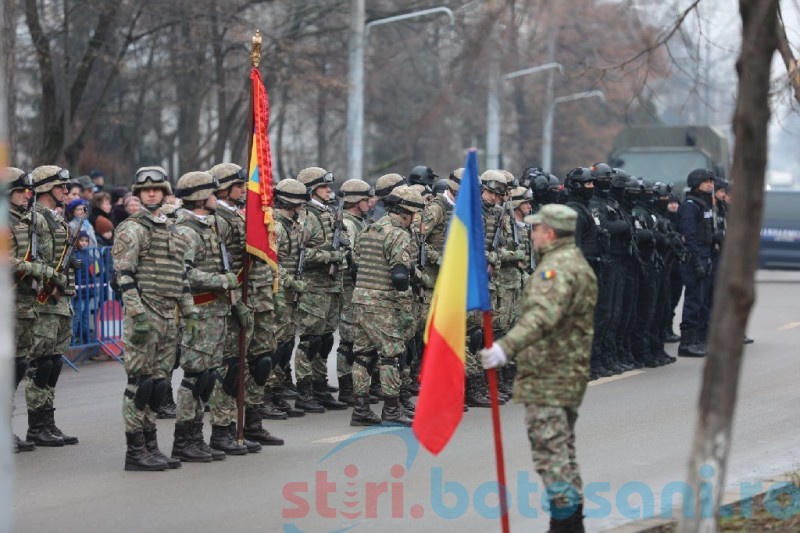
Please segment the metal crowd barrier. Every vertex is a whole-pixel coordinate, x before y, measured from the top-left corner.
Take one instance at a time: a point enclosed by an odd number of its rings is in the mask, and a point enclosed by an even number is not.
[[[120,356],[124,353],[121,341],[122,333],[123,310],[121,301],[111,287],[111,281],[114,275],[111,247],[89,247],[77,253],[82,262],[81,268],[75,272],[76,292],[72,300],[73,308],[72,340],[71,347],[79,353],[72,361],[79,364],[92,354],[98,351],[122,363]]]

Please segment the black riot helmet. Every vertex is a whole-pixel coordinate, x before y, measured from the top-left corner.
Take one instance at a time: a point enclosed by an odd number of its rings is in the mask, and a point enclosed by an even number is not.
[[[728,191],[730,187],[730,182],[727,180],[721,177],[715,177],[714,180],[715,186],[715,190],[723,190]]]
[[[632,204],[636,203],[642,195],[644,187],[643,188],[642,178],[633,176],[627,180],[624,190],[623,200],[627,203]]]
[[[594,185],[596,178],[591,169],[584,167],[578,167],[568,171],[564,184],[565,189],[568,191],[568,195],[583,198],[587,200],[591,199],[594,193]],[[591,187],[586,186],[591,183]]]
[[[541,176],[546,176],[542,168],[534,165],[526,168],[523,172],[519,180],[519,185],[529,189],[533,189],[533,184],[536,177]]]
[[[567,202],[569,190],[568,192],[558,178],[558,177],[553,174],[549,174],[549,190],[551,198],[551,203],[565,204]]]
[[[543,205],[552,203],[550,197],[550,178],[542,173],[533,177],[531,187],[536,204]]]
[[[613,176],[613,172],[610,166],[605,163],[596,163],[590,168],[594,173],[596,178],[595,187],[600,190],[607,190],[610,188],[611,180]]]
[[[434,184],[432,188],[433,194],[437,195],[442,194],[448,189],[448,179],[444,178],[437,180]]]
[[[435,179],[439,177],[430,167],[421,165],[413,168],[409,175],[409,185],[421,184],[431,189],[434,185]]]
[[[642,199],[649,202],[653,200],[654,196],[654,182],[646,178],[641,178],[642,194]]]
[[[701,183],[708,180],[714,180],[714,174],[710,170],[704,169],[695,169],[688,174],[687,180],[687,184],[690,189],[694,189],[698,188]]]
[[[672,197],[672,189],[673,187],[671,183],[657,182],[653,185],[654,197],[654,202],[660,209],[665,210]]]

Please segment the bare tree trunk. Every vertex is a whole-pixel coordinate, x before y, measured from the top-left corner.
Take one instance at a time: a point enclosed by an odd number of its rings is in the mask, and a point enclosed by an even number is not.
[[[800,66],[793,54],[791,46],[787,37],[782,15],[779,9],[779,17],[777,23],[777,38],[778,40],[777,47],[786,67],[787,71],[788,82],[792,88],[795,100],[800,104]]]
[[[769,103],[769,88],[771,60],[777,46],[776,28],[778,0],[739,0],[740,12],[743,24],[742,50],[736,66],[739,79],[734,124],[736,142],[733,161],[732,180],[737,186],[721,260],[711,319],[710,346],[705,366],[694,443],[687,476],[688,483],[693,489],[693,513],[684,512],[679,523],[679,532],[713,532],[716,528],[716,517],[724,487],[743,346],[742,339],[754,300],[754,277],[757,261],[763,202],[764,177],[767,159],[767,129],[770,116]],[[700,490],[705,483],[712,490]]]
[[[16,114],[16,100],[15,81],[16,63],[15,59],[16,33],[15,23],[16,19],[16,2],[3,2],[2,11],[3,21],[1,26],[2,32],[2,41],[1,45],[3,52],[3,72],[5,73],[4,88],[5,99],[4,103],[7,122],[7,135],[6,139],[8,151],[8,161],[16,161],[16,122],[14,118]]]

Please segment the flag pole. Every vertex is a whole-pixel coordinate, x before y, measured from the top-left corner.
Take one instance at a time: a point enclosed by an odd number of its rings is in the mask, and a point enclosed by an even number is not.
[[[495,452],[502,527],[503,533],[510,533],[506,487],[504,458],[499,407],[497,369],[493,368],[486,371],[490,395]],[[493,319],[493,311],[483,311],[483,335],[485,348],[490,348],[494,342],[492,325]]]
[[[245,378],[244,374],[246,351],[246,332],[245,328],[240,327],[239,336],[239,356],[237,402],[237,439],[240,446],[244,441],[244,412]],[[255,128],[254,105],[254,92],[251,82],[249,105],[249,137],[247,155],[247,168],[249,173],[251,166],[253,132]],[[251,255],[245,248],[243,259],[242,301],[246,306],[248,299],[248,290]],[[260,62],[262,37],[258,28],[251,41],[251,67],[257,69]],[[249,213],[246,209],[246,218]]]

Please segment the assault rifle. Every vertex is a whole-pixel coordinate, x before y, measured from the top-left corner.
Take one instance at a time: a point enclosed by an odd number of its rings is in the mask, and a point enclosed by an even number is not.
[[[30,262],[35,262],[39,260],[38,241],[38,234],[36,231],[36,227],[39,215],[36,211],[36,207],[38,196],[36,192],[31,174],[27,173],[25,177],[25,186],[29,188],[32,192],[32,197],[30,207],[31,218],[30,220],[29,243],[29,247],[24,260]],[[39,284],[37,278],[31,277],[31,287],[33,291],[37,291]]]
[[[347,246],[349,242],[345,235],[343,235],[344,227],[343,223],[344,201],[344,196],[340,191],[334,214],[334,232],[331,247],[332,251],[339,251],[343,244]],[[333,280],[337,277],[339,268],[339,262],[330,262],[329,275]]]
[[[425,227],[422,213],[419,213],[420,219],[420,228],[417,235],[418,249],[417,266],[422,273],[426,262],[426,257],[425,242],[426,238]],[[424,296],[425,290],[420,280],[418,288],[418,297],[420,302],[424,302]]]
[[[231,272],[230,258],[227,247],[224,241],[224,237],[221,230],[220,216],[215,214],[214,219],[218,242],[220,252],[223,266],[223,273],[227,274]],[[227,290],[231,305],[236,305],[238,299],[236,293],[236,287],[229,287]]]
[[[56,274],[62,274],[72,267],[77,268],[81,266],[77,261],[75,257],[75,250],[77,246],[78,238],[83,222],[87,217],[81,217],[73,233],[68,236],[67,246],[61,259],[55,270]],[[38,293],[36,298],[36,302],[43,305],[49,300],[56,304],[60,299],[62,295],[62,290],[56,283],[54,279],[50,279]]]
[[[294,276],[294,280],[298,281],[302,280],[305,264],[307,237],[307,225],[308,215],[306,215],[298,241],[298,254]],[[293,303],[297,304],[299,300],[299,294],[295,289],[294,294]]]

